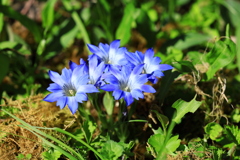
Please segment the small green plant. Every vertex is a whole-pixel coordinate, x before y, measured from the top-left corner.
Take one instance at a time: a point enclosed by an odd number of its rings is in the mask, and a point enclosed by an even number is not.
[[[32,156],[31,154],[22,155],[24,154],[18,154],[20,155],[16,156],[17,160],[29,160],[33,157]]]

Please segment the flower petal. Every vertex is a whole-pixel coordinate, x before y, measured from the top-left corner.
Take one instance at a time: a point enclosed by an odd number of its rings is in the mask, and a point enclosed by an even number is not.
[[[72,71],[75,70],[73,69],[77,67],[79,65],[74,62],[70,61],[69,62],[69,66]]]
[[[106,59],[106,55],[107,57],[106,53],[103,53],[105,52],[101,50],[97,47],[93,45],[89,44],[87,45],[89,49],[89,50],[100,58],[102,59]]]
[[[83,68],[80,66],[79,66],[75,68],[72,75],[71,79],[72,85],[73,83],[76,88],[77,90],[79,86],[80,85],[84,85],[88,83],[89,79],[89,75],[83,72]]]
[[[68,83],[69,83],[70,80],[72,75],[72,70],[65,68],[62,70],[62,75],[61,76],[64,81]]]
[[[56,92],[63,89],[62,88],[61,86],[60,86],[56,83],[51,83],[49,87],[46,89],[51,92]]]
[[[141,88],[142,91],[150,93],[155,93],[156,91],[152,86],[148,85],[142,85]]]
[[[62,97],[57,100],[57,104],[55,104],[61,108],[59,109],[63,109],[66,105],[67,101],[67,97],[65,96]]]
[[[160,70],[163,71],[170,70],[174,68],[170,65],[166,64],[160,64],[159,67]]]
[[[77,87],[77,92],[89,93],[100,92],[98,90],[94,85],[90,84],[85,84],[87,85],[80,85],[78,89]]]
[[[134,100],[130,92],[124,92],[124,99],[128,107],[131,103],[133,103]]]
[[[118,100],[122,98],[124,94],[125,93],[121,90],[117,89],[118,90],[114,90],[112,95],[113,95],[115,100]]]
[[[83,101],[87,101],[88,99],[87,95],[85,93],[79,92],[81,93],[76,93],[75,97],[76,101],[80,102],[81,104],[82,102]]]
[[[46,96],[43,100],[49,102],[54,102],[58,100],[60,98],[64,96],[62,91],[58,91],[58,92],[51,93]]]
[[[107,84],[102,86],[99,88],[105,91],[113,91],[117,89],[118,89],[120,88],[116,85],[111,84]]]
[[[135,90],[131,90],[131,93],[134,98],[138,100],[140,99],[138,98],[144,98],[144,96],[141,90],[137,89],[133,89]]]
[[[144,63],[151,64],[151,61],[154,55],[154,52],[152,48],[151,48],[149,49],[145,52],[145,54]]]
[[[140,64],[138,65],[133,69],[132,74],[136,75],[140,75],[138,74],[142,73],[144,65],[145,64]]]
[[[50,70],[49,73],[50,79],[54,82],[61,86],[61,87],[66,83],[57,72],[53,71]]]
[[[120,40],[116,40],[112,41],[109,47],[109,55],[112,55],[110,54],[114,55],[119,47],[120,45]]]
[[[67,97],[67,103],[68,107],[72,113],[73,114],[77,111],[78,107],[78,103],[75,98],[76,97]]]

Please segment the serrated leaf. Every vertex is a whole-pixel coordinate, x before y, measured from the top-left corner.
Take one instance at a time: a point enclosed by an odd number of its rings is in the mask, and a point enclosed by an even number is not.
[[[92,140],[92,136],[94,132],[97,127],[95,123],[93,121],[87,120],[85,121],[84,122],[82,126],[83,131],[88,144],[90,144],[91,140]]]
[[[239,145],[240,143],[240,131],[238,127],[236,126],[226,126],[225,130],[224,131],[224,132],[229,140],[233,142],[237,145]]]
[[[186,113],[190,112],[193,113],[199,108],[202,103],[203,102],[197,101],[195,100],[196,96],[195,95],[194,99],[193,99],[189,102],[184,101],[180,99],[175,102],[175,103],[171,106],[177,110],[175,117],[173,119],[176,123],[180,123],[182,118],[184,117]]]
[[[117,160],[119,156],[120,157],[123,153],[124,149],[123,146],[119,145],[118,143],[111,140],[108,140],[103,146],[100,154],[101,154],[103,158],[107,160],[107,159],[112,160]]]
[[[124,10],[124,14],[119,26],[117,29],[116,34],[116,39],[121,39],[121,44],[124,45],[130,40],[131,34],[131,25],[134,19],[135,7],[133,3],[128,3],[130,4],[127,4]]]
[[[204,129],[207,134],[209,134],[209,135],[212,140],[216,140],[219,136],[221,136],[223,129],[218,123],[212,122],[214,123],[210,123],[205,126]]]
[[[214,45],[211,51],[205,56],[205,60],[209,65],[208,71],[206,72],[206,76],[205,80],[210,80],[218,70],[224,67],[233,61],[234,58],[236,54],[236,45],[229,39],[224,40],[226,41],[217,41]]]

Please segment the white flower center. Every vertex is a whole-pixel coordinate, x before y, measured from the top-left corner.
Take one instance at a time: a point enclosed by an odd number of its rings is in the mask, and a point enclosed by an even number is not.
[[[77,92],[75,88],[72,83],[68,83],[70,84],[64,84],[63,89],[63,94],[66,96],[70,97],[75,96],[76,92]]]

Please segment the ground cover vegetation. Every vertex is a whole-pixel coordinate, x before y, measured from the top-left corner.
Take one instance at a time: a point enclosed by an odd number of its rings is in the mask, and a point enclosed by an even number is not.
[[[161,159],[178,160],[204,159],[213,160],[233,160],[240,159],[240,131],[239,127],[240,117],[240,74],[240,0],[160,0],[122,0],[118,1],[104,0],[10,0],[0,0],[0,155],[0,159],[19,160],[35,159],[54,160],[96,160],[144,160]]]

